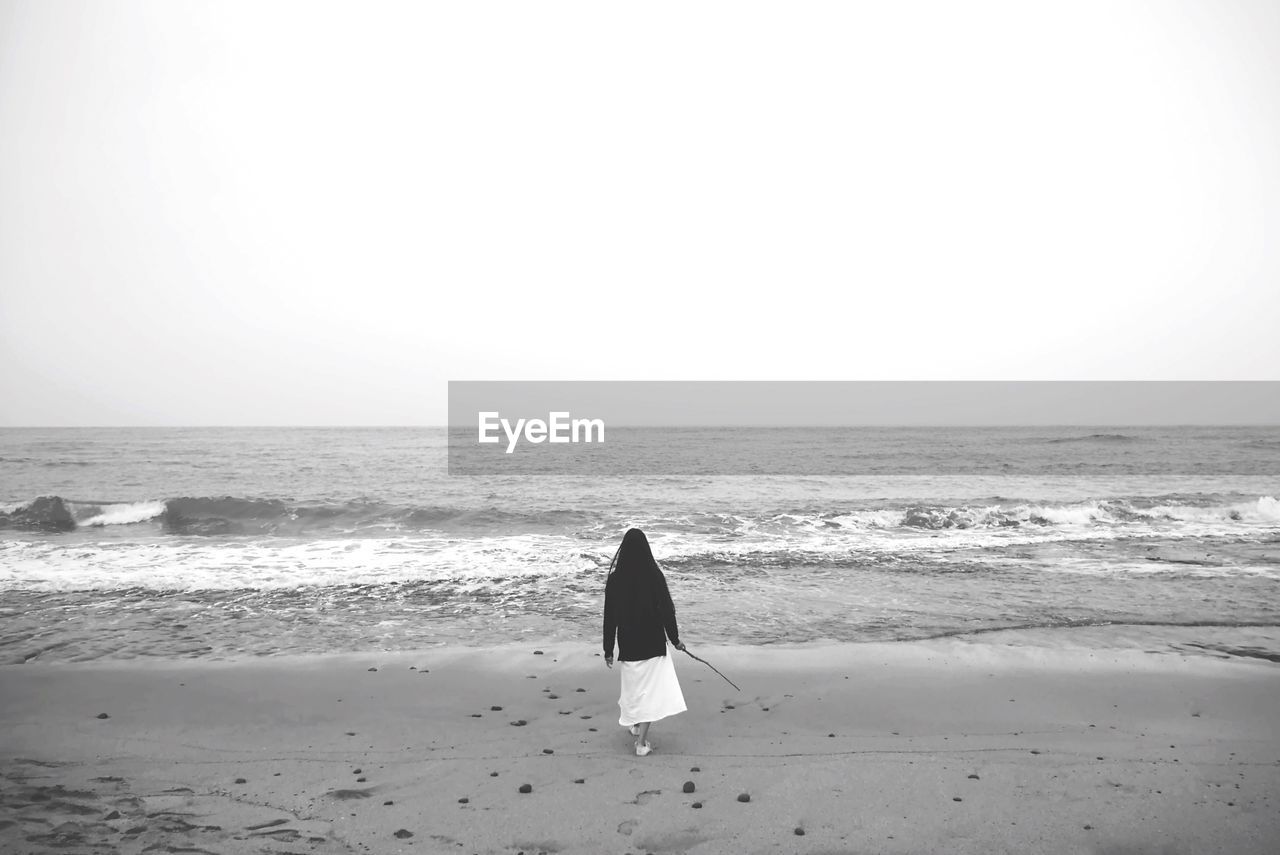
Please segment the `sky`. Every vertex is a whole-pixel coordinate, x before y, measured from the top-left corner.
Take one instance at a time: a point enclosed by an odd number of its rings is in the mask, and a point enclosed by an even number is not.
[[[1280,380],[1280,3],[1219,0],[1194,2],[616,3],[0,2],[0,425],[440,424],[446,420],[449,380]]]

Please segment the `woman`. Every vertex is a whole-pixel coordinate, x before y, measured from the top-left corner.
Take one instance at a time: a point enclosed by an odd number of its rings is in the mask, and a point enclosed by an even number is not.
[[[635,753],[643,757],[653,750],[647,739],[651,723],[687,709],[666,644],[668,637],[675,649],[683,651],[685,646],[679,640],[674,607],[665,578],[653,557],[647,538],[641,530],[633,528],[627,531],[611,563],[605,591],[604,620],[604,648],[606,665],[612,668],[616,632],[621,670],[620,725],[628,727],[635,738]]]

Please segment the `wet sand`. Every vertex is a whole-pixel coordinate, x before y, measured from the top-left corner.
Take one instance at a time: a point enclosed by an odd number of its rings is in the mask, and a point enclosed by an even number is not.
[[[690,711],[653,726],[651,756],[634,757],[630,737],[617,723],[618,672],[608,670],[590,643],[211,662],[169,661],[0,666],[0,852],[419,853],[627,853],[922,852],[1273,853],[1280,843],[1280,666],[1263,660],[1013,645],[999,639],[901,644],[692,649],[741,685],[739,693],[704,666],[680,654],[675,661]]]

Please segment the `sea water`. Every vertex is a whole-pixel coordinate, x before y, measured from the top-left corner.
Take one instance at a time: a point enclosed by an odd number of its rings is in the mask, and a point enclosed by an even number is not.
[[[1280,427],[1103,427],[1091,428],[664,428],[660,442],[671,453],[698,462],[677,476],[640,458],[613,477],[449,476],[443,428],[100,428],[0,430],[0,662],[67,661],[145,657],[225,657],[556,640],[600,648],[602,592],[611,557],[627,526],[644,528],[668,579],[686,643],[781,644],[817,641],[894,641],[1017,631],[1040,630],[1054,643],[1137,645],[1166,652],[1280,658]],[[745,448],[783,462],[788,475],[724,475]]]

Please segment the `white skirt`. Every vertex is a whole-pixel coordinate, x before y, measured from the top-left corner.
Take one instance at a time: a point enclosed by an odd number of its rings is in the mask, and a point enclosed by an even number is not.
[[[618,661],[621,668],[620,725],[625,727],[644,722],[652,722],[687,710],[674,667],[673,656],[667,655],[639,661]]]

